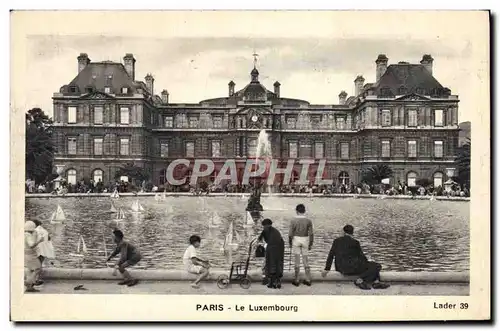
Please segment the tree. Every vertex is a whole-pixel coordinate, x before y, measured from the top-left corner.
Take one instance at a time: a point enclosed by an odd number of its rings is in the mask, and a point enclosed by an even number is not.
[[[471,141],[468,137],[466,141],[462,146],[458,148],[458,152],[456,160],[458,168],[458,176],[457,180],[461,185],[465,184],[470,188],[470,161],[471,145]]]
[[[141,182],[148,179],[150,177],[149,176],[146,171],[142,168],[138,166],[137,166],[132,162],[127,162],[127,163],[118,169],[115,175],[115,179],[118,179],[123,176],[127,176],[130,179]]]
[[[367,168],[363,171],[362,180],[369,184],[380,184],[383,179],[392,177],[393,173],[392,169],[388,166],[384,164],[377,164],[379,165],[374,165]]]
[[[52,127],[53,121],[39,108],[32,108],[26,114],[26,137],[25,141],[26,145],[25,156],[26,178],[34,179],[36,183],[38,183],[46,181],[48,176],[52,175],[53,159],[56,149],[52,137]]]

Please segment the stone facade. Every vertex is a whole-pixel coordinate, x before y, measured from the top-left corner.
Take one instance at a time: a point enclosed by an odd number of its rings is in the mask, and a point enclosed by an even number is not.
[[[442,178],[442,183],[452,174],[458,141],[458,96],[453,95],[432,76],[432,57],[426,54],[420,64],[399,63],[387,66],[387,57],[381,54],[376,61],[377,82],[364,84],[364,78],[358,75],[354,82],[357,95],[348,97],[343,90],[339,95],[339,104],[317,105],[301,100],[281,97],[279,81],[274,84],[274,91],[267,90],[259,81],[259,72],[255,67],[251,72],[251,81],[242,90],[235,90],[235,83],[231,80],[228,85],[228,96],[206,100],[193,104],[170,104],[168,92],[163,90],[160,97],[155,95],[152,75],[146,76],[146,83],[135,81],[135,60],[130,53],[124,57],[125,64],[106,62],[93,63],[82,58],[85,54],[79,56],[79,72],[73,81],[54,94],[55,141],[58,149],[55,162],[79,179],[93,179],[96,169],[105,183],[113,180],[117,169],[126,162],[132,162],[148,170],[154,184],[163,184],[165,178],[164,171],[172,160],[180,158],[209,158],[216,161],[216,174],[227,158],[237,159],[238,172],[242,172],[247,157],[254,157],[257,136],[263,128],[270,136],[273,157],[286,163],[289,158],[297,159],[296,174],[300,173],[299,159],[307,158],[314,159],[313,172],[320,159],[327,159],[326,176],[345,183],[359,183],[362,169],[380,163],[388,164],[394,171],[393,182],[406,181],[413,182],[415,178]]]

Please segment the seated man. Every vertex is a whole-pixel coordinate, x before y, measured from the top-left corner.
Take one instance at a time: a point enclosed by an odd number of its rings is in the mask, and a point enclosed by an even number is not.
[[[334,257],[335,259],[335,270],[345,275],[359,275],[355,282],[355,285],[364,290],[369,290],[373,287],[375,289],[384,289],[389,287],[391,285],[380,282],[380,275],[381,265],[375,262],[368,261],[361,248],[359,241],[352,237],[354,229],[352,225],[346,225],[343,229],[345,235],[334,240],[326,262],[325,270],[321,273],[324,278],[330,270]]]

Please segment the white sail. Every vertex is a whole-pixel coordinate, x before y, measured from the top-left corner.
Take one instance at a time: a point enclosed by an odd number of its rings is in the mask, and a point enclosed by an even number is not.
[[[139,204],[138,208],[139,206],[139,211],[144,211],[145,210],[141,204]]]
[[[131,209],[133,212],[137,212],[144,211],[144,209],[141,204],[140,204],[138,200],[136,200],[132,205]]]
[[[156,201],[160,201],[161,199],[161,195],[158,193],[155,194],[155,199]]]
[[[242,241],[240,236],[237,230],[235,233],[236,244],[240,243]]]
[[[54,224],[56,223],[60,223],[66,220],[66,218],[63,210],[60,205],[58,205],[56,211],[52,214],[51,218],[50,223]]]
[[[112,193],[111,193],[110,197],[113,198],[119,198],[119,195],[117,190],[116,190]]]
[[[250,225],[252,226],[254,225],[254,221],[252,216],[250,212],[248,211],[247,210],[246,217],[246,225]]]
[[[166,194],[164,191],[161,196],[161,200],[164,201],[166,200]]]
[[[80,236],[80,240],[82,245],[82,249],[81,252],[85,254],[89,251],[88,250],[85,242],[83,236]]]
[[[111,204],[110,212],[117,212],[117,211],[112,201]]]

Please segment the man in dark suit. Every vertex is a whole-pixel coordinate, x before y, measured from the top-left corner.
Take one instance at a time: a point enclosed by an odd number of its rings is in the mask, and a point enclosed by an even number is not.
[[[357,275],[358,279],[355,281],[355,285],[362,289],[367,290],[372,288],[377,289],[384,289],[389,287],[391,285],[380,282],[380,275],[381,265],[375,262],[368,260],[362,251],[359,241],[352,237],[354,229],[352,225],[346,225],[343,229],[345,235],[334,240],[326,262],[325,270],[321,273],[324,278],[331,269],[333,260],[335,257],[335,270],[345,275]]]

